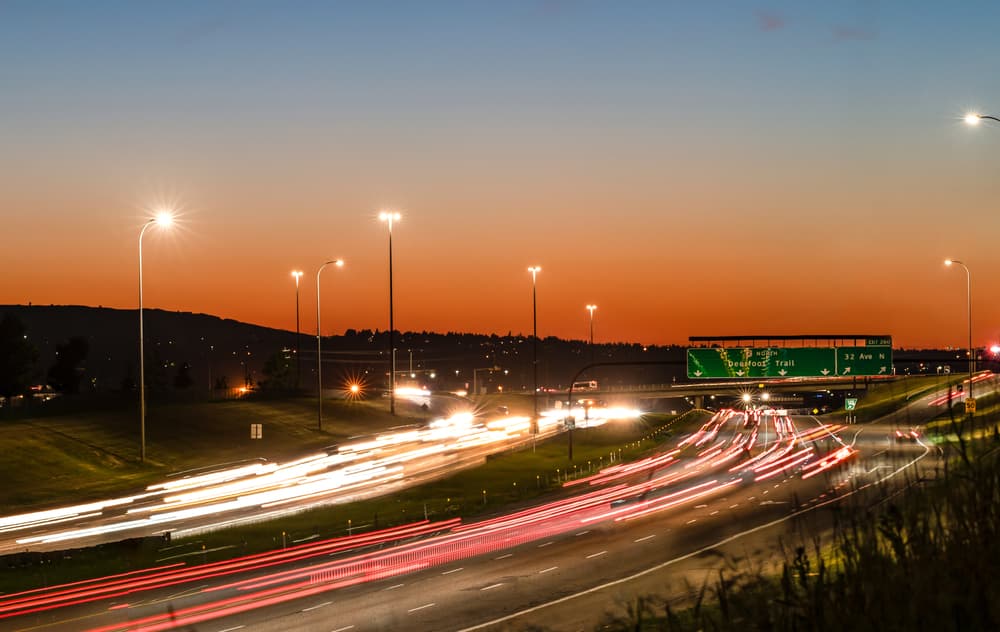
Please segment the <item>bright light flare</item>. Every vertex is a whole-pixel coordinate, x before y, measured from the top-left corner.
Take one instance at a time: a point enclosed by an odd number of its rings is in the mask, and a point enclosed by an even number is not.
[[[171,226],[174,220],[173,216],[170,212],[166,211],[161,211],[156,214],[155,220],[154,220],[157,225],[164,228]]]
[[[978,125],[981,121],[981,117],[978,113],[974,113],[970,112],[964,116],[964,122],[969,125],[974,126]]]

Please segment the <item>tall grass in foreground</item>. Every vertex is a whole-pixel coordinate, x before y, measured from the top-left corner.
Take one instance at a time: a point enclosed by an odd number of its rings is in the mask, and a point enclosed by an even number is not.
[[[647,596],[634,599],[617,615],[608,614],[596,630],[768,630],[787,631],[896,630],[973,631],[1000,630],[1000,439],[995,428],[1000,416],[994,403],[972,423],[949,411],[951,444],[943,446],[946,464],[933,481],[908,480],[905,493],[883,487],[877,494],[860,495],[837,519],[832,538],[787,550],[778,573],[748,568],[723,570],[690,593],[682,606],[661,597]]]

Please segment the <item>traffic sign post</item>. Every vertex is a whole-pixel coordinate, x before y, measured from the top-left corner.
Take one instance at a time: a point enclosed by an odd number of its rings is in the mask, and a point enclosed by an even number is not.
[[[974,414],[976,411],[976,400],[973,398],[967,398],[965,401],[965,412],[968,414]]]
[[[860,375],[886,375],[891,374],[892,366],[892,352],[891,347],[837,347],[837,375],[845,376]]]
[[[687,350],[688,378],[772,378],[826,376],[835,374],[836,364],[835,352],[834,348],[784,348],[766,347],[760,348],[739,347],[735,348],[693,348]]]
[[[850,411],[855,410],[858,402],[858,398],[845,398],[845,410]]]
[[[892,346],[868,345],[870,346],[828,347],[734,347],[687,348],[687,376],[691,379],[789,378],[793,377],[880,376],[892,374]],[[878,338],[865,342],[881,342],[886,339]]]

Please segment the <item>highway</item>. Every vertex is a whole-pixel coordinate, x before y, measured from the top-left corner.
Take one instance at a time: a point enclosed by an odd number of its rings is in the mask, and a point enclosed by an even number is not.
[[[823,520],[824,508],[846,497],[875,492],[875,482],[904,483],[931,474],[939,457],[916,436],[913,442],[897,443],[891,438],[897,422],[859,426],[827,425],[812,417],[793,418],[722,411],[697,432],[643,461],[613,466],[592,477],[570,482],[562,498],[472,524],[414,525],[408,533],[354,536],[385,539],[378,544],[346,538],[206,567],[179,567],[65,589],[61,595],[48,591],[0,599],[0,614],[18,629],[154,630],[196,626],[204,630],[267,629],[310,630],[461,629],[480,624],[504,626],[506,616],[524,616],[523,622],[542,622],[556,629],[574,629],[573,617],[551,613],[570,611],[577,621],[595,622],[612,599],[600,592],[628,591],[651,580],[664,565],[673,565],[669,577],[701,581],[718,560],[711,552],[727,544],[745,547],[744,556],[801,526],[803,520]],[[931,403],[940,392],[911,401],[911,423],[938,413]],[[308,553],[308,547],[329,547]]]
[[[178,537],[281,516],[324,504],[343,503],[393,492],[482,463],[487,456],[533,441],[528,417],[501,415],[488,418],[461,412],[417,428],[405,428],[347,442],[342,445],[286,463],[256,461],[173,478],[127,496],[27,513],[0,517],[0,554],[33,550],[42,551],[94,545],[133,537],[161,535],[168,532]],[[635,418],[640,412],[630,409],[607,408],[589,410],[590,424],[599,425],[611,419]],[[548,410],[539,422],[539,440],[561,431],[562,413]]]

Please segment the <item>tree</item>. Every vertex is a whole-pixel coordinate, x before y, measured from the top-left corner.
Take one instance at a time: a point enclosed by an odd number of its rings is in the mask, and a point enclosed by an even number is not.
[[[13,314],[5,313],[0,323],[0,396],[7,398],[25,393],[29,387],[35,363],[38,357],[38,352],[34,345],[27,339],[26,330],[22,322]]]
[[[271,355],[266,361],[263,368],[263,373],[266,378],[262,385],[264,389],[273,391],[290,390],[294,387],[294,373],[291,368],[291,360],[281,350]]]
[[[85,371],[84,364],[89,352],[89,344],[85,337],[76,336],[71,338],[64,344],[56,344],[56,360],[48,372],[47,381],[54,389],[62,393],[73,394],[78,393]]]

